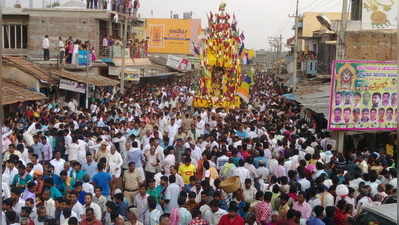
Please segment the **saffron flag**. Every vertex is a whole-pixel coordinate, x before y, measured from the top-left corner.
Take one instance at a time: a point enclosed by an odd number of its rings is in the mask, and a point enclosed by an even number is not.
[[[243,99],[246,103],[248,103],[250,99],[250,84],[244,81],[243,81],[237,91],[237,95]]]

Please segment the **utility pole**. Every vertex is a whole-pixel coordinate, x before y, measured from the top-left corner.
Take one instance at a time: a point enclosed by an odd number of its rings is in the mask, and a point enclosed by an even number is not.
[[[345,46],[344,41],[347,24],[348,16],[348,0],[343,0],[343,4],[341,16],[341,20],[338,27],[337,50],[336,48],[336,60],[343,59],[344,59],[345,55]]]
[[[3,27],[2,10],[5,6],[5,1],[0,1],[0,165],[0,193],[3,193],[2,185],[2,176],[3,172],[2,168],[3,162],[3,141],[2,143],[3,137],[2,139],[3,133],[3,122],[4,118],[3,103],[2,99],[4,95],[2,94],[3,90],[2,70],[2,62],[3,42],[3,29],[1,29]],[[0,223],[1,223],[6,220],[3,218],[3,214],[1,211],[0,216]],[[0,198],[0,209],[4,208],[2,206],[3,200],[4,199]]]
[[[341,15],[341,19],[340,23],[338,27],[337,43],[336,54],[336,60],[344,59],[345,57],[345,45],[344,41],[347,24],[348,16],[348,0],[343,0],[343,5]],[[343,153],[345,132],[343,131],[338,131],[338,135],[337,148],[338,152],[339,152]]]
[[[125,15],[124,20],[125,20],[124,23],[123,39],[122,54],[122,65],[120,77],[121,81],[120,86],[121,91],[120,89],[122,96],[125,92],[125,70],[126,64],[125,60],[126,56],[127,36],[128,18],[129,17]]]
[[[298,26],[299,20],[298,16],[299,0],[297,0],[296,5],[295,22],[295,42],[294,57],[293,80],[293,92],[297,91],[296,90],[297,80],[297,67],[298,49]]]

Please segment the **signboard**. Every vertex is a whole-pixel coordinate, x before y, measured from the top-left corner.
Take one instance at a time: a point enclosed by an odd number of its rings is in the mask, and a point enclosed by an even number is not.
[[[84,94],[86,91],[86,85],[83,83],[76,82],[71,80],[61,79],[60,78],[59,88],[62,89],[75,92]]]
[[[392,62],[370,61],[338,60],[334,64],[332,75],[329,116],[329,128],[332,130],[392,130],[396,129],[399,117],[398,108],[398,99],[397,88],[398,76],[397,71],[398,67]]]
[[[196,41],[201,30],[201,21],[198,19],[146,19],[146,33],[149,38],[148,47],[148,52],[151,53],[176,54],[193,54],[193,45],[192,43]]]
[[[128,73],[124,76],[126,76],[125,79],[127,81],[134,81],[138,82],[140,79],[140,75],[135,73]]]
[[[168,55],[166,66],[170,67],[179,71],[185,72],[189,70],[191,70],[191,64],[188,59],[172,55]]]
[[[377,29],[397,29],[397,18],[398,0],[363,0],[362,15],[362,28],[366,30]]]
[[[116,76],[120,76],[122,69],[123,68],[119,67],[109,66],[109,70],[108,75]],[[130,73],[135,74],[140,74],[141,70],[138,68],[134,68],[126,67],[125,69],[125,73],[130,74]]]

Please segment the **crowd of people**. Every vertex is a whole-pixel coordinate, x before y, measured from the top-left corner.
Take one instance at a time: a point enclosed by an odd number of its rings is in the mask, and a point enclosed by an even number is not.
[[[48,35],[45,35],[42,41],[43,56],[43,60],[46,61],[50,60],[50,49],[55,48],[57,52],[57,59],[59,64],[74,64],[79,65],[79,51],[82,50],[88,51],[87,52],[89,62],[94,62],[97,58],[95,48],[89,41],[84,41],[77,39],[75,40],[71,37],[65,40],[60,36],[57,43],[51,43]]]
[[[133,58],[142,58],[147,57],[148,51],[148,40],[140,40],[136,38],[132,37],[134,38],[128,40],[128,42],[126,46],[129,50],[130,57]],[[114,52],[114,50],[113,46],[119,47],[120,50],[124,45],[120,37],[118,37],[104,36],[102,42],[102,56],[107,57],[111,57],[115,56],[116,52]]]
[[[18,105],[14,113],[5,118],[5,124],[2,128],[4,162],[2,178],[3,204],[1,224],[14,225],[187,225],[344,225],[351,224],[355,215],[366,206],[380,205],[396,193],[397,181],[397,170],[392,155],[370,149],[345,149],[346,155],[336,151],[335,142],[327,131],[310,127],[301,115],[300,105],[281,96],[289,91],[276,76],[261,73],[256,76],[250,103],[235,110],[192,108],[192,102],[195,94],[190,77],[164,82],[136,85],[124,95],[106,91],[90,103],[89,109],[80,108],[74,99],[63,103],[52,101]],[[239,188],[232,193],[221,187],[222,182],[237,175],[240,181]]]
[[[86,8],[89,9],[99,9],[116,11],[121,13],[125,13],[130,15],[137,16],[137,12],[140,7],[140,3],[139,0],[87,0],[86,3]]]

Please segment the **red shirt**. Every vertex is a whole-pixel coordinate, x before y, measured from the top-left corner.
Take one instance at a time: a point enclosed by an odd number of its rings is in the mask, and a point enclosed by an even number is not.
[[[103,225],[103,223],[98,220],[94,220],[89,222],[90,221],[84,220],[79,224],[82,225]]]
[[[244,220],[241,216],[237,215],[233,218],[231,218],[230,219],[229,214],[225,214],[227,215],[222,216],[220,220],[218,225],[243,225],[245,224]]]
[[[336,225],[346,225],[348,221],[348,216],[345,212],[340,209],[338,209],[336,210],[335,221]]]

